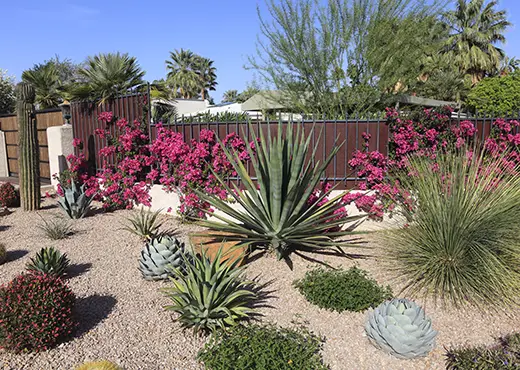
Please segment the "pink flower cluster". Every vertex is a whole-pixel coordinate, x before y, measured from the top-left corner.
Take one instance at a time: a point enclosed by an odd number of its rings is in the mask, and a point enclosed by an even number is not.
[[[167,191],[175,191],[179,193],[181,204],[178,212],[185,219],[204,218],[207,212],[211,212],[210,205],[199,198],[195,191],[200,191],[208,194],[212,194],[224,200],[228,197],[226,189],[216,178],[214,174],[226,179],[237,175],[219,142],[214,131],[202,129],[199,136],[199,141],[193,139],[189,144],[184,141],[181,134],[158,125],[157,138],[150,146],[150,151],[156,165],[148,177],[158,179]],[[235,133],[231,133],[221,142],[230,153],[236,153],[241,161],[245,163],[250,159],[247,144]]]

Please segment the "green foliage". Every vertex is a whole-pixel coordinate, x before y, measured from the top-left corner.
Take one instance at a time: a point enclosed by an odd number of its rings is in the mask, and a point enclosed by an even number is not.
[[[130,56],[126,53],[118,53],[103,53],[93,56],[88,57],[84,67],[78,70],[79,78],[83,80],[81,83],[76,83],[70,84],[67,88],[67,95],[70,99],[85,100],[89,100],[93,99],[103,103],[116,97],[121,94],[124,94],[144,83],[143,78],[145,73],[139,65],[136,58]]]
[[[268,86],[272,86],[281,92],[279,103],[294,111],[306,113],[321,113],[344,116],[353,113],[364,113],[375,108],[384,94],[393,93],[398,83],[405,86],[419,75],[420,61],[425,52],[430,50],[432,44],[438,42],[432,36],[432,24],[446,1],[432,1],[427,3],[421,0],[351,0],[319,2],[312,0],[269,0],[267,4],[267,17],[259,11],[261,34],[258,40],[256,56],[249,57],[250,67],[256,70]],[[366,99],[359,98],[355,104],[347,99],[357,94],[344,95],[340,92],[353,90],[363,92]]]
[[[353,267],[346,271],[341,269],[336,270],[319,268],[307,272],[304,278],[293,283],[309,302],[318,306],[318,307],[340,312],[345,310],[359,312],[378,305],[392,296],[390,287],[380,287],[375,280],[368,278],[366,272],[355,267]]]
[[[469,92],[466,102],[467,106],[471,109],[476,110],[490,114],[494,114],[498,116],[510,113],[517,114],[520,110],[520,73],[516,72],[505,76],[489,77],[485,78]]]
[[[208,202],[212,207],[225,213],[228,217],[212,214],[222,222],[203,220],[200,224],[216,231],[237,235],[236,239],[248,246],[266,248],[276,253],[279,259],[286,258],[293,251],[315,251],[347,245],[347,242],[337,242],[332,238],[351,235],[352,231],[324,232],[363,217],[333,214],[343,206],[338,202],[345,194],[341,194],[331,199],[321,202],[330,194],[330,190],[322,193],[316,203],[309,202],[310,197],[319,184],[326,168],[340,148],[336,145],[323,162],[314,164],[307,158],[314,158],[317,150],[317,144],[313,149],[310,143],[311,137],[306,138],[300,124],[293,128],[292,122],[287,125],[279,123],[276,135],[266,137],[261,130],[258,141],[252,125],[250,127],[253,142],[258,142],[255,153],[248,147],[252,165],[255,170],[257,181],[253,181],[238,155],[223,147],[224,152],[240,178],[245,191],[240,189],[234,183],[232,190],[218,174],[213,174],[233,198],[244,210],[239,210],[217,197],[195,190],[200,198]]]
[[[18,146],[19,156],[19,179],[21,204],[24,211],[31,211],[40,209],[41,194],[40,187],[40,161],[38,135],[34,103],[36,96],[35,88],[29,82],[20,82],[16,88],[17,101],[16,106],[19,134]]]
[[[7,260],[7,251],[5,245],[0,243],[0,265],[6,262]]]
[[[45,109],[58,107],[62,100],[59,88],[61,84],[57,67],[55,63],[51,61],[40,64],[36,64],[32,69],[25,70],[22,74],[22,80],[34,86],[36,93],[36,102],[40,109]]]
[[[282,370],[296,369],[301,370],[325,370],[330,368],[323,363],[320,353],[323,340],[315,335],[303,329],[294,330],[269,326],[250,325],[246,326],[240,325],[225,332],[218,333],[198,354],[198,359],[202,361],[208,370],[269,370],[273,369]]]
[[[222,247],[211,262],[203,250],[202,256],[191,258],[184,257],[185,271],[181,269],[172,269],[174,278],[170,278],[172,286],[163,290],[173,303],[165,309],[175,312],[179,315],[177,319],[184,327],[193,328],[194,332],[208,332],[236,325],[240,320],[247,319],[254,311],[252,304],[257,299],[257,295],[254,291],[255,283],[244,279],[243,274],[243,268],[238,267],[239,259],[232,262],[221,260],[222,254]]]
[[[412,295],[422,294],[458,305],[464,304],[513,305],[520,292],[520,272],[518,268],[520,261],[520,236],[517,223],[513,221],[520,219],[520,174],[517,167],[514,171],[505,170],[503,157],[484,157],[484,153],[474,153],[471,161],[467,159],[467,154],[462,152],[439,155],[436,160],[439,170],[433,171],[432,162],[425,159],[410,157],[407,171],[415,176],[400,176],[399,180],[404,189],[408,189],[417,200],[417,208],[414,213],[404,206],[403,210],[407,218],[411,220],[410,226],[390,232],[384,238],[388,244],[389,268],[406,281],[408,293]]]
[[[122,370],[124,369],[115,364],[109,361],[105,360],[101,360],[101,361],[88,362],[81,365],[74,370]]]
[[[163,223],[160,219],[160,214],[163,209],[158,209],[157,211],[153,212],[148,211],[143,208],[141,208],[139,212],[135,213],[130,217],[126,219],[128,223],[124,227],[123,229],[140,237],[144,240],[150,240],[154,238],[159,235],[159,230]]]
[[[518,369],[520,366],[520,333],[515,333],[500,339],[500,344],[491,348],[481,347],[468,347],[452,348],[448,350],[445,355],[446,359],[446,370],[509,370]]]
[[[224,92],[222,99],[222,103],[232,103],[237,101],[238,93],[238,91],[236,90],[228,90]]]
[[[44,219],[46,218],[41,217],[43,222],[37,225],[38,228],[43,231],[46,237],[52,240],[58,240],[63,239],[69,236],[73,231],[71,224],[65,219],[61,217],[56,217],[56,216],[49,220]]]
[[[60,277],[64,275],[69,265],[69,261],[66,255],[67,254],[63,254],[53,247],[46,247],[48,248],[43,248],[37,253],[35,257],[30,259],[30,261],[27,265],[27,270],[33,272],[37,272],[57,276],[55,277]]]
[[[14,112],[16,99],[15,95],[14,78],[8,75],[7,76],[7,71],[0,69],[0,114],[8,114]]]
[[[172,270],[179,268],[184,271],[185,265],[184,260],[186,256],[185,247],[184,243],[173,237],[164,234],[163,236],[155,237],[146,243],[145,246],[141,252],[141,257],[139,261],[139,268],[145,280],[162,280],[174,275]]]
[[[81,185],[79,189],[75,182],[76,181],[71,181],[71,187],[64,187],[63,190],[64,196],[58,198],[58,203],[61,207],[71,219],[77,219],[85,217],[90,209],[90,205],[93,199],[92,195],[90,197],[85,194],[85,185]]]
[[[20,201],[18,192],[11,183],[7,182],[0,184],[0,207],[15,207],[20,205]]]
[[[370,312],[365,327],[366,334],[371,342],[377,347],[399,358],[408,359],[425,356],[434,348],[437,331],[433,330],[431,325],[431,321],[425,314],[424,310],[415,303],[406,299],[392,299],[394,300],[384,302]]]

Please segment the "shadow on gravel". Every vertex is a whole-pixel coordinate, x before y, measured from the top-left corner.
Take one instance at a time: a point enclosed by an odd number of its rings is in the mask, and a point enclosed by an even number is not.
[[[110,314],[118,301],[113,296],[107,295],[99,295],[95,294],[84,298],[77,298],[75,309],[79,323],[75,333],[74,332],[74,337],[80,337],[97,326],[99,324]]]
[[[55,209],[59,207],[57,203],[51,203],[53,204],[48,204],[41,207],[40,209],[42,210]]]
[[[69,278],[73,278],[78,276],[90,270],[92,266],[92,263],[85,263],[83,264],[73,264],[68,267],[67,272],[67,277]]]
[[[0,227],[0,231],[4,231],[12,227],[9,225],[1,225]]]
[[[27,254],[30,253],[26,250],[8,250],[7,253],[7,261],[14,261],[21,258]]]

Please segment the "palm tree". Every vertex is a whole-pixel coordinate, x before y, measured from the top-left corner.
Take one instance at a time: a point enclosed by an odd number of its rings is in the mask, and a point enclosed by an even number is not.
[[[499,74],[502,76],[509,75],[507,74],[512,73],[516,71],[520,68],[520,60],[514,57],[508,57],[506,56],[503,60],[500,67]]]
[[[171,85],[175,91],[179,90],[180,97],[187,99],[191,98],[199,92],[199,78],[196,71],[196,62],[197,56],[192,51],[181,49],[170,53],[170,59],[166,61],[166,66],[169,71],[167,75],[169,85]]]
[[[473,86],[487,75],[497,73],[501,62],[505,57],[504,51],[495,45],[505,41],[504,32],[511,25],[506,19],[506,11],[494,11],[499,1],[493,0],[485,5],[485,0],[457,0],[456,9],[445,14],[444,19],[451,29],[444,51],[463,74],[470,74]]]
[[[223,103],[230,102],[236,102],[238,95],[238,91],[236,90],[228,90],[224,92],[222,100]]]
[[[216,69],[213,65],[214,62],[208,58],[198,56],[196,59],[196,72],[198,76],[199,80],[199,86],[201,99],[204,100],[208,97],[208,91],[214,91],[217,84],[216,79]]]
[[[62,101],[60,90],[61,85],[60,78],[60,74],[55,62],[53,61],[49,61],[44,63],[34,65],[32,69],[27,70],[22,73],[22,80],[31,84],[34,86],[36,94],[36,102],[40,109],[44,109],[57,107]]]
[[[118,52],[95,55],[87,58],[85,68],[80,69],[78,73],[85,81],[84,85],[76,84],[71,90],[72,96],[78,98],[85,97],[97,99],[102,103],[141,85],[144,83],[143,78],[145,73],[140,67],[135,57],[131,57],[126,53],[122,54]]]

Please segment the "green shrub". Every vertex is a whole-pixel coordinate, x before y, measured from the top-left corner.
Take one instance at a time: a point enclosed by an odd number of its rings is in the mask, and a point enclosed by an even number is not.
[[[19,194],[18,192],[11,183],[8,182],[0,184],[0,207],[18,207],[20,204]]]
[[[61,217],[56,216],[49,220],[47,220],[40,216],[43,222],[36,226],[41,230],[42,230],[46,237],[52,240],[58,240],[66,238],[72,234],[73,230],[71,224],[65,219]]]
[[[6,248],[4,244],[0,243],[0,265],[6,262],[7,260],[7,252]]]
[[[478,83],[470,92],[467,97],[466,104],[473,109],[490,114],[501,115],[512,113],[516,114],[520,109],[520,73],[516,72],[505,76],[487,77]]]
[[[270,370],[274,369],[279,370],[289,369],[294,370],[325,370],[329,368],[323,362],[320,352],[323,340],[303,329],[294,330],[269,326],[252,325],[244,327],[240,325],[225,332],[220,332],[213,337],[198,354],[198,359],[202,361],[208,370]]]
[[[154,212],[146,211],[143,207],[137,213],[126,219],[129,222],[124,226],[124,230],[139,236],[144,240],[150,240],[159,235],[159,229],[162,225],[162,223],[159,219],[160,213],[163,209],[160,209]]]
[[[520,236],[518,224],[520,217],[520,172],[518,166],[514,171],[504,170],[504,157],[485,158],[482,153],[474,153],[471,161],[465,152],[438,155],[438,169],[434,170],[429,160],[411,157],[408,170],[414,176],[400,176],[402,187],[410,190],[416,201],[417,206],[414,213],[403,207],[405,214],[411,221],[410,226],[386,233],[387,252],[389,259],[388,267],[406,283],[409,296],[424,295],[460,306],[464,304],[485,305],[513,305],[520,292]]]
[[[446,369],[451,370],[467,370],[476,369],[483,370],[487,369],[492,370],[503,370],[516,369],[520,368],[520,333],[516,333],[501,339],[499,345],[492,348],[478,347],[469,347],[453,348],[446,351]]]
[[[179,314],[177,320],[185,327],[193,328],[194,332],[207,332],[236,325],[239,320],[246,319],[254,312],[252,306],[257,297],[255,290],[256,284],[252,281],[245,280],[243,276],[243,267],[237,267],[241,260],[227,261],[222,261],[222,249],[221,247],[212,262],[208,259],[204,251],[201,256],[190,257],[183,254],[185,269],[176,268],[171,270],[174,276],[171,280],[172,287],[163,289],[167,296],[172,300],[172,304],[165,308]]]
[[[348,270],[338,269],[338,270],[318,268],[307,272],[304,278],[293,283],[299,290],[301,294],[305,296],[307,300],[321,308],[341,312],[345,310],[359,312],[378,305],[393,296],[390,287],[380,287],[375,280],[368,278],[366,272],[355,267],[353,267]]]

